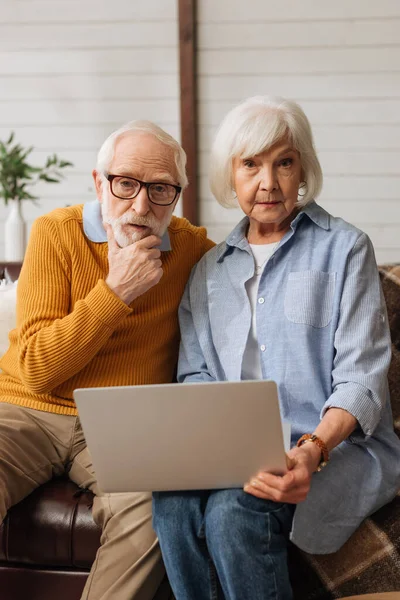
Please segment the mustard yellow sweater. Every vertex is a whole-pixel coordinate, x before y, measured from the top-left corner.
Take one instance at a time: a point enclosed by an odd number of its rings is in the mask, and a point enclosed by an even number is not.
[[[206,236],[205,229],[192,226],[187,220],[173,217],[168,230],[172,249],[162,253],[163,275],[159,283],[127,307],[105,284],[108,271],[108,244],[91,242],[83,232],[82,205],[54,210],[34,223],[18,285],[17,298],[17,328],[10,333],[10,348],[0,361],[0,401],[45,411],[73,415],[77,414],[72,394],[75,388],[163,383],[172,382],[176,365],[179,340],[177,309],[192,267],[213,244]]]

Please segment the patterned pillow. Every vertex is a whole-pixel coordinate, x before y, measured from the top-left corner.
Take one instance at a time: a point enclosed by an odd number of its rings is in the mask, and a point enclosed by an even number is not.
[[[395,591],[400,589],[400,494],[392,502],[382,508],[367,519],[340,550],[333,554],[321,556],[306,554],[291,544],[289,550],[289,567],[294,593],[294,600],[330,600],[347,596]],[[400,436],[400,266],[380,266],[380,275],[387,306],[392,339],[392,359],[389,375],[389,382],[396,433]]]

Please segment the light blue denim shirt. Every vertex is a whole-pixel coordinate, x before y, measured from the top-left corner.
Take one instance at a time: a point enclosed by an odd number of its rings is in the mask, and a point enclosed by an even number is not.
[[[296,216],[268,262],[260,279],[256,312],[257,333],[263,378],[274,380],[278,386],[282,419],[291,422],[293,446],[302,434],[312,432],[329,407],[340,407],[355,416],[359,424],[355,432],[332,452],[328,466],[313,477],[311,490],[306,500],[296,507],[291,540],[307,552],[322,553],[337,551],[365,517],[393,498],[400,486],[400,442],[394,432],[388,393],[387,372],[391,360],[390,337],[385,306],[372,245],[366,234],[341,219],[333,217],[313,201]],[[247,217],[242,220],[225,241],[208,252],[193,270],[180,306],[181,345],[178,372],[178,381],[192,382],[241,379],[242,360],[251,324],[251,310],[244,283],[254,275],[254,260],[246,237],[248,222]]]

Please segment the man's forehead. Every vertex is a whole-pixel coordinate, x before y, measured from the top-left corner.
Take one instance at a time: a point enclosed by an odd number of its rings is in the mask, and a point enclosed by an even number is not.
[[[159,153],[173,158],[174,154],[172,147],[159,140],[154,134],[142,131],[131,131],[123,133],[116,141],[115,146],[115,155],[122,153],[127,153],[135,155],[139,158],[148,154]]]
[[[129,135],[125,134],[118,139],[115,145],[114,155],[111,166],[118,169],[149,168],[154,169],[155,174],[163,175],[167,174],[175,180],[177,176],[177,171],[174,152],[173,148],[160,141],[153,135],[148,132],[129,132]]]

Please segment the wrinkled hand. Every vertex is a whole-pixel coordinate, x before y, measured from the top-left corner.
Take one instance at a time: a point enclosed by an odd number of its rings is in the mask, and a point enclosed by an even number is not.
[[[109,288],[124,302],[128,305],[138,297],[146,292],[160,281],[163,274],[160,250],[154,246],[161,244],[161,239],[157,236],[151,235],[136,242],[124,248],[120,248],[115,239],[112,228],[109,224],[104,224],[107,233],[108,243],[108,253],[109,271],[106,282]]]
[[[313,443],[307,443],[299,447],[292,448],[288,453],[288,471],[282,476],[273,475],[262,470],[248,482],[244,487],[244,491],[260,498],[271,500],[276,502],[296,504],[305,500],[308,494],[310,488],[312,475],[315,471],[320,461],[321,453],[320,449]]]

